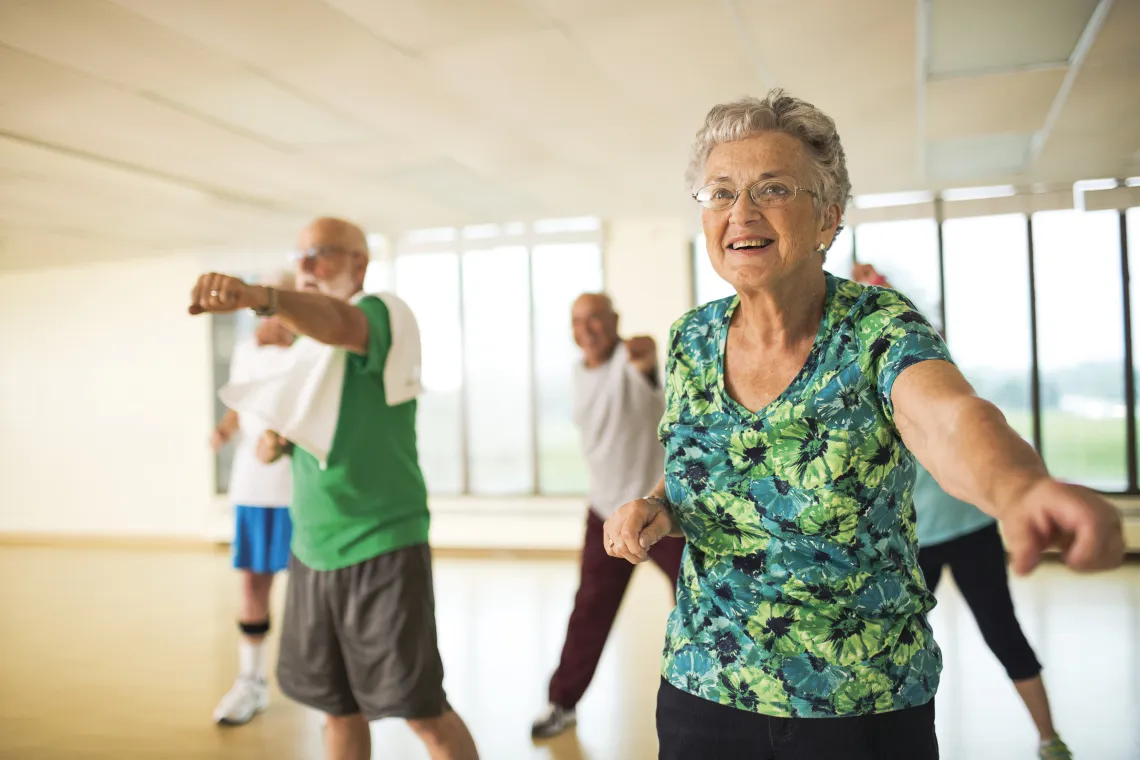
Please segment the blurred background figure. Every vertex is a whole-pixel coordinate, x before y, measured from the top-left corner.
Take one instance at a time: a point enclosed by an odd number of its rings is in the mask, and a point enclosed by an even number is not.
[[[989,648],[1001,663],[1027,709],[1039,734],[1039,756],[1041,760],[1071,760],[1071,753],[1055,729],[1039,662],[1016,617],[1010,592],[1005,550],[995,518],[947,493],[920,463],[916,473],[914,494],[920,566],[928,588],[933,592],[937,590],[944,566],[949,568]],[[855,264],[852,279],[863,284],[892,287],[886,277],[869,264]]]
[[[646,335],[623,340],[618,333],[619,318],[609,297],[603,294],[583,294],[573,304],[571,317],[574,339],[583,356],[574,369],[574,417],[579,430],[590,479],[585,536],[581,554],[580,580],[559,663],[549,685],[549,707],[532,725],[532,737],[552,738],[576,723],[575,708],[591,681],[632,574],[633,566],[606,553],[602,540],[602,523],[622,504],[649,493],[663,472],[664,452],[657,438],[657,427],[664,410],[664,393],[658,374],[658,356],[655,341]],[[673,537],[658,543],[648,555],[669,578],[671,588],[676,584],[684,542]]]
[[[233,563],[241,577],[239,673],[234,684],[215,709],[214,720],[219,724],[238,725],[246,723],[268,706],[266,636],[270,629],[270,595],[275,574],[286,569],[289,560],[292,524],[288,509],[291,499],[290,458],[284,457],[268,465],[257,459],[257,444],[267,428],[265,423],[252,414],[240,415],[231,409],[226,412],[213,434],[211,443],[215,452],[228,443],[236,442],[228,495],[234,509],[235,529],[232,551]],[[288,366],[294,335],[274,317],[259,320],[254,335],[236,343],[230,365],[230,380],[234,383],[256,382],[284,373]],[[282,290],[292,288],[293,276],[282,273],[268,283]]]

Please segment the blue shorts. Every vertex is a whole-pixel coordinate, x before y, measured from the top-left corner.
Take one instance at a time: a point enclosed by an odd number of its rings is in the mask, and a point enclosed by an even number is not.
[[[288,566],[292,533],[292,523],[287,507],[262,507],[236,506],[236,527],[233,548],[233,563],[235,568],[260,573],[274,573],[284,570]]]

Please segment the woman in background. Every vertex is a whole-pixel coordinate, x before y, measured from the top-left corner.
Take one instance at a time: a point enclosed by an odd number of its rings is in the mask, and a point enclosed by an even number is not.
[[[1027,708],[1040,736],[1039,760],[1071,760],[1072,755],[1055,730],[1040,665],[1016,618],[1010,593],[1005,553],[996,520],[975,507],[948,494],[921,464],[917,468],[914,494],[920,565],[928,588],[932,593],[936,590],[944,567],[948,566],[990,649],[1002,664]],[[853,268],[853,279],[863,284],[892,287],[887,279],[870,264],[860,263]]]

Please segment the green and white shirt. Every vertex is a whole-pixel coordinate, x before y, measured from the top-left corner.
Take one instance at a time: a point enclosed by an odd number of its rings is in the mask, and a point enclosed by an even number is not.
[[[916,462],[904,445],[893,422],[891,387],[903,369],[925,360],[950,360],[944,341],[908,300],[893,290],[863,286],[828,274],[826,306],[813,347],[800,373],[778,397],[756,414],[740,406],[725,391],[723,358],[730,319],[739,302],[735,297],[713,302],[688,313],[673,325],[668,355],[666,412],[658,431],[666,450],[666,486],[687,542],[675,608],[669,618],[662,675],[675,687],[720,704],[771,716],[822,717],[874,714],[923,704],[934,698],[942,661],[925,614],[935,605],[919,571],[912,494]]]
[[[366,355],[348,354],[336,431],[324,470],[312,454],[297,447],[293,455],[293,500],[289,509],[294,524],[292,550],[297,559],[312,570],[333,570],[360,563],[393,550],[428,542],[429,520],[426,488],[418,460],[415,399],[389,407],[385,390],[384,369],[392,342],[388,308],[382,299],[368,295],[355,305],[365,313],[369,324],[369,343]]]

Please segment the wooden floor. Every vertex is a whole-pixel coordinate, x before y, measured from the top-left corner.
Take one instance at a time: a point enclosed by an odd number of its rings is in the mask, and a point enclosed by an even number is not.
[[[211,724],[211,710],[234,676],[236,636],[233,615],[235,580],[225,554],[131,550],[0,547],[0,758],[24,760],[194,758],[271,758],[281,760],[320,757],[320,718],[274,693],[269,711],[244,728],[222,729]],[[576,566],[569,560],[440,559],[436,563],[438,613],[449,698],[471,726],[485,760],[643,760],[657,756],[653,714],[663,622],[671,604],[667,584],[654,567],[639,568],[594,682],[580,707],[578,732],[539,746],[531,743],[528,724],[544,701],[546,680],[557,658],[576,583]],[[1076,576],[1049,565],[1027,580],[1015,580],[1015,597],[1025,630],[1045,664],[1059,726],[1079,760],[1137,760],[1140,756],[1140,566],[1134,564],[1107,576]],[[947,583],[933,621],[945,654],[946,668],[937,708],[940,741],[946,760],[1034,759],[1035,736],[1010,684],[980,638],[956,590]],[[374,724],[375,757],[420,760],[427,757],[407,728],[396,720]]]

